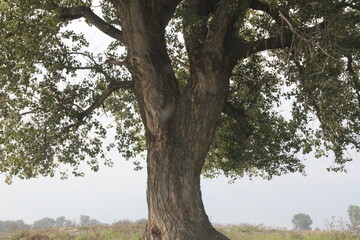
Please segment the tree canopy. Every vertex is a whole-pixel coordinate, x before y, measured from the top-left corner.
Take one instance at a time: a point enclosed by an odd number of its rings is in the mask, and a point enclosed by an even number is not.
[[[360,41],[360,6],[357,0],[300,1],[296,0],[255,0],[241,1],[229,0],[185,1],[173,0],[169,1],[147,1],[158,5],[165,28],[167,49],[181,94],[185,89],[190,78],[193,62],[189,56],[195,48],[203,48],[213,31],[230,31],[223,46],[231,60],[235,62],[230,78],[230,86],[220,122],[203,170],[207,176],[214,176],[220,173],[236,178],[245,174],[260,175],[267,178],[284,173],[305,170],[300,155],[315,151],[318,157],[334,153],[334,170],[340,170],[351,158],[346,151],[353,148],[359,151],[360,85],[359,75]],[[0,172],[6,173],[9,181],[11,177],[30,178],[39,175],[53,175],[59,166],[68,165],[76,176],[83,174],[78,169],[80,163],[86,161],[95,172],[99,167],[99,159],[105,159],[105,163],[110,164],[105,151],[116,147],[125,158],[133,158],[146,150],[145,136],[134,94],[132,78],[127,69],[130,61],[127,57],[128,46],[122,31],[122,26],[116,10],[121,1],[95,1],[41,0],[37,1],[9,0],[0,3]],[[89,43],[81,31],[70,30],[66,27],[78,18],[83,18],[97,33],[107,35],[114,40],[103,53],[95,54],[88,49]],[[103,142],[110,127],[103,124],[100,118],[105,114],[114,118],[115,141],[107,146]],[[228,16],[224,21],[232,22],[231,29],[223,29],[217,16]]]

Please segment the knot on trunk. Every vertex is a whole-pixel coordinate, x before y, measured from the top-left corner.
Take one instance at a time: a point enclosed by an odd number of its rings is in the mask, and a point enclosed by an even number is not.
[[[152,235],[156,237],[159,237],[161,235],[161,231],[160,230],[156,224],[154,224],[152,225],[150,230]]]

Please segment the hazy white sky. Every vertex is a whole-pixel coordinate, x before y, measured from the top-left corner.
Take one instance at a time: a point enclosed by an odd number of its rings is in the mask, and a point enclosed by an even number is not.
[[[353,154],[355,161],[348,165],[348,173],[328,173],[325,169],[331,165],[331,159],[308,160],[306,164],[308,176],[304,177],[299,174],[294,174],[277,177],[270,181],[259,179],[250,180],[246,179],[239,180],[233,184],[229,184],[227,178],[207,179],[202,180],[203,198],[206,210],[213,223],[240,223],[263,224],[270,226],[292,228],[291,220],[293,215],[300,213],[308,213],[314,222],[313,227],[325,228],[325,219],[329,219],[333,216],[340,217],[347,221],[347,209],[349,205],[360,205],[360,155]],[[126,219],[135,220],[147,217],[146,194],[146,170],[134,172],[132,163],[119,158],[115,154],[114,159],[118,159],[113,168],[104,167],[97,173],[89,173],[83,178],[77,178],[71,177],[67,180],[59,180],[59,178],[41,178],[30,180],[15,180],[12,185],[5,185],[4,177],[0,174],[0,220],[14,220],[23,219],[27,224],[47,216],[54,218],[61,216],[71,219],[76,219],[83,214],[110,224],[116,220]],[[91,48],[97,51],[105,46],[108,40],[96,30],[92,29],[85,32],[88,38],[95,41]],[[75,29],[82,28],[78,22],[72,27]]]

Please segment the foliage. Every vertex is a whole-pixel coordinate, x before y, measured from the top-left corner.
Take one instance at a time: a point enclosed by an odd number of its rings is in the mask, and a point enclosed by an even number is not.
[[[238,34],[232,37],[246,50],[234,66],[230,79],[230,87],[226,102],[236,109],[223,115],[204,167],[204,173],[211,177],[222,173],[235,179],[246,174],[268,178],[288,172],[304,172],[304,165],[298,156],[315,150],[317,157],[328,156],[330,151],[334,153],[334,170],[343,170],[346,162],[352,159],[345,154],[349,148],[359,151],[360,116],[359,51],[360,14],[358,2],[353,0],[309,1],[281,0],[253,1],[232,1],[227,12],[231,17]],[[38,1],[14,0],[0,2],[0,106],[0,171],[7,174],[7,182],[11,183],[11,177],[30,178],[40,175],[51,176],[59,169],[63,177],[67,177],[69,167],[74,175],[81,176],[80,163],[86,161],[92,170],[97,171],[101,161],[111,166],[111,161],[107,158],[106,151],[116,147],[127,160],[143,153],[146,147],[144,132],[134,94],[129,87],[113,87],[128,85],[131,80],[130,74],[121,64],[115,65],[109,64],[115,61],[119,63],[126,60],[128,50],[119,39],[115,39],[104,52],[98,54],[90,51],[89,42],[82,33],[69,30],[70,19],[63,11],[69,8],[83,6],[95,10],[93,1],[42,0]],[[211,6],[217,6],[216,1],[210,1],[203,17],[199,18],[188,11],[187,1],[182,1],[167,29],[166,40],[179,88],[183,89],[191,77],[191,65],[184,43],[201,45],[212,22],[214,12]],[[118,23],[117,14],[111,1],[100,1],[100,17],[108,24]],[[103,143],[112,127],[116,132],[113,142],[107,146]],[[291,110],[284,114],[278,111],[286,100],[292,104]],[[100,120],[107,114],[115,120],[113,126],[107,126]],[[228,53],[241,52],[240,48],[231,45]],[[97,24],[86,18],[86,23],[93,26]]]
[[[293,229],[296,230],[311,230],[311,226],[313,222],[310,217],[309,215],[303,213],[299,213],[299,214],[294,215],[292,221],[293,225]]]
[[[360,234],[360,207],[355,205],[350,205],[348,208],[348,214],[350,222],[350,228],[352,231],[359,232]]]

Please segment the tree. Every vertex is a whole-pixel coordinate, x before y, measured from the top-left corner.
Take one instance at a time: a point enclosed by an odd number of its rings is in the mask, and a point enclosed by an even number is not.
[[[360,207],[355,205],[350,205],[348,208],[348,214],[350,222],[350,229],[353,231],[360,232]]]
[[[39,220],[35,221],[34,220],[33,227],[33,228],[38,229],[52,228],[52,227],[56,226],[56,221],[52,218],[46,217]]]
[[[90,216],[85,215],[81,215],[80,218],[80,226],[84,226],[97,225],[101,225],[103,224],[99,221],[95,219],[90,219]]]
[[[315,151],[317,157],[327,156],[329,151],[334,153],[334,163],[331,170],[344,170],[345,163],[351,160],[345,152],[352,147],[359,151],[360,112],[359,51],[360,6],[357,0],[312,1],[296,0],[104,0],[98,2],[87,0],[41,0],[37,1],[13,0],[0,2],[0,160],[0,172],[6,173],[7,181],[11,183],[11,177],[30,178],[40,175],[53,176],[59,166],[68,165],[74,175],[83,175],[77,166],[85,160],[95,172],[99,169],[99,158],[110,164],[105,151],[116,147],[125,158],[133,158],[146,150],[149,220],[142,239],[228,239],[212,227],[203,207],[200,188],[200,173],[212,177],[222,173],[234,179],[245,175],[271,177],[291,172],[304,172],[304,166],[299,155]],[[105,52],[97,54],[88,50],[88,40],[80,33],[65,28],[76,19],[84,19],[94,33],[107,35],[113,40]],[[107,146],[103,142],[108,129],[100,119],[104,112],[113,117],[116,131],[115,141]],[[289,114],[282,114],[281,105],[286,99],[292,104]],[[65,178],[68,172],[61,172]]]
[[[296,230],[311,230],[311,226],[313,222],[310,217],[309,215],[303,213],[299,213],[299,214],[294,215],[292,221],[293,225],[293,229]]]
[[[85,215],[81,215],[80,218],[80,226],[83,226],[90,225],[90,216]]]
[[[72,221],[67,219],[63,216],[59,217],[55,220],[55,226],[60,227],[67,227],[72,225],[73,224]]]

